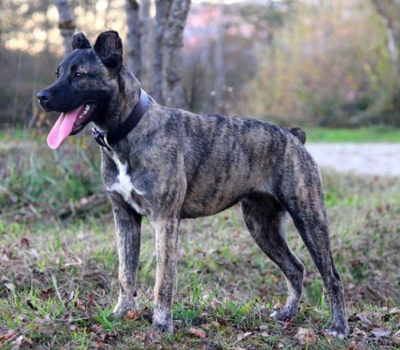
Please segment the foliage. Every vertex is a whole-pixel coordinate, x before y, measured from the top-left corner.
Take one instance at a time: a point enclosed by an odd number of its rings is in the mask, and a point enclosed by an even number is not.
[[[371,122],[370,117],[374,123],[387,123],[399,125],[400,117],[390,118],[385,116],[389,107],[387,103],[390,99],[397,84],[386,45],[386,31],[370,2],[336,0],[331,2],[323,2],[316,4],[298,3],[295,19],[278,34],[275,44],[261,50],[259,56],[260,68],[258,76],[248,84],[247,104],[255,116],[273,118],[281,123],[290,124],[294,121],[300,124],[332,126],[354,126]],[[397,111],[399,105],[392,105],[393,111]]]

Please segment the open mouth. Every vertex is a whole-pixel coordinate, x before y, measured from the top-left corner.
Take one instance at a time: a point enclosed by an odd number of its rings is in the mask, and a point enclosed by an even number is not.
[[[62,113],[51,130],[47,138],[47,143],[50,148],[55,149],[59,147],[65,140],[68,136],[76,134],[82,130],[85,126],[91,120],[93,113],[96,108],[96,102],[89,101],[72,111]]]

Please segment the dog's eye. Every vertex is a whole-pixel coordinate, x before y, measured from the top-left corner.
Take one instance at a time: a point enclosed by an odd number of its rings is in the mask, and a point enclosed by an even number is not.
[[[75,75],[75,77],[80,78],[84,76],[86,74],[81,72],[76,72]]]

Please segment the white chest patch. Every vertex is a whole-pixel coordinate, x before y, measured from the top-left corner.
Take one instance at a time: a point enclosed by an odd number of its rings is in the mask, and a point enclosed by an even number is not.
[[[146,193],[137,189],[133,184],[130,177],[127,172],[128,168],[128,165],[125,161],[123,164],[115,154],[112,157],[118,169],[118,174],[115,182],[112,186],[107,188],[108,191],[115,191],[119,193],[129,205],[130,205],[140,214],[144,215],[143,211],[136,202],[132,199],[132,191],[134,191],[139,195],[143,195]]]

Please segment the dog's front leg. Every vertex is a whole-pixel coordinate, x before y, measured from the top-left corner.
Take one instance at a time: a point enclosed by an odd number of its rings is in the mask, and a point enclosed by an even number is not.
[[[176,279],[177,253],[178,235],[179,219],[175,218],[170,219],[156,220],[152,223],[156,231],[156,243],[157,263],[156,282],[154,291],[156,303],[153,316],[153,327],[161,331],[173,332],[172,313],[172,305],[175,281]]]
[[[117,245],[119,260],[119,272],[118,276],[119,292],[118,302],[113,311],[113,315],[117,317],[123,317],[128,311],[134,307],[134,298],[136,295],[136,279],[139,262],[141,237],[141,221],[142,217],[126,204],[119,194],[114,193],[110,195],[116,230]]]

